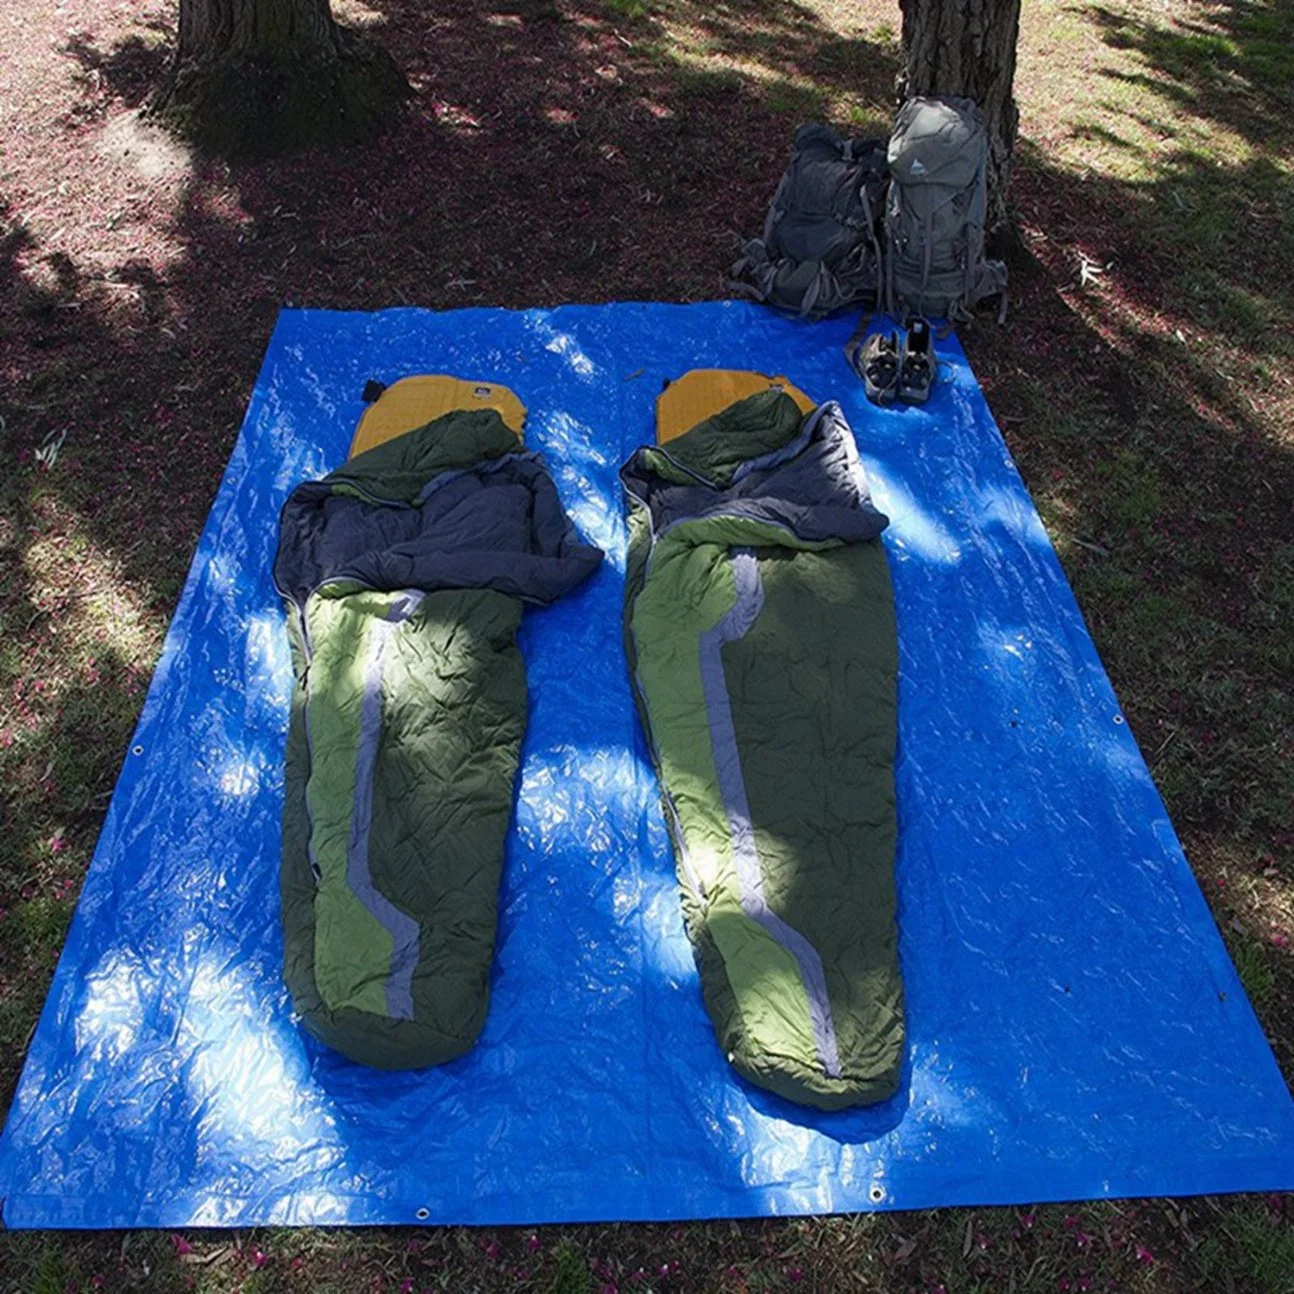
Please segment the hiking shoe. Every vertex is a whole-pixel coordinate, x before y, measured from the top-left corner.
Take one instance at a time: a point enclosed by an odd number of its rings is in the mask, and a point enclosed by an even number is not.
[[[935,379],[935,360],[930,326],[927,320],[917,317],[908,319],[906,333],[899,361],[899,372],[897,384],[897,398],[905,403],[919,404],[927,401]]]
[[[869,338],[855,367],[863,379],[867,397],[874,403],[881,405],[891,403],[895,400],[899,385],[900,361],[897,334],[891,333],[888,337],[881,333],[876,333]]]

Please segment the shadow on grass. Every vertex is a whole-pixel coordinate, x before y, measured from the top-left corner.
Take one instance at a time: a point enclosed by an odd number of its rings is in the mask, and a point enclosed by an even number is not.
[[[1105,595],[1083,601],[1113,674],[1125,691],[1159,700],[1162,721],[1197,725],[1204,746],[1231,734],[1238,764],[1219,777],[1218,751],[1206,752],[1173,785],[1174,819],[1258,850],[1280,833],[1294,782],[1271,754],[1285,744],[1289,650],[1276,630],[1273,603],[1288,598],[1294,463],[1267,406],[1282,396],[1280,374],[1289,350],[1289,303],[1266,293],[1262,260],[1203,259],[1189,244],[1191,234],[1170,216],[1181,205],[1204,211],[1224,193],[1241,203],[1271,180],[1262,161],[1234,168],[1190,162],[1169,166],[1160,177],[1139,185],[1076,177],[1025,155],[1018,196],[1030,224],[1047,231],[1049,262],[1036,265],[1031,293],[1047,298],[1016,323],[1015,373],[995,380],[995,398],[1040,501],[1054,503],[1049,521],[1100,548],[1071,551],[1071,577],[1113,582]],[[1100,219],[1099,245],[1116,266],[1109,277],[1081,287],[1082,264],[1053,246],[1094,247],[1093,215]],[[1171,247],[1179,241],[1176,273],[1156,275],[1145,244]],[[1159,777],[1189,760],[1189,741],[1166,753]],[[1261,253],[1276,265],[1294,250],[1273,242]],[[1294,183],[1282,177],[1273,202],[1294,201]],[[1122,588],[1114,573],[1125,567],[1136,583]],[[1126,626],[1103,640],[1105,620]],[[1229,335],[1235,349],[1219,346],[1218,334]],[[1041,480],[1030,466],[1046,459]],[[985,337],[990,352],[1005,339]]]
[[[976,332],[967,347],[1053,538],[1133,728],[1287,1078],[1294,1073],[1294,966],[1282,949],[1294,908],[1294,841],[1286,808],[1294,799],[1294,651],[1282,627],[1294,612],[1294,453],[1288,438],[1286,373],[1293,348],[1291,302],[1279,289],[1294,265],[1294,231],[1281,215],[1294,201],[1294,178],[1260,154],[1243,161],[1177,153],[1151,160],[1137,182],[1066,170],[1025,145],[1017,172],[1016,195],[1029,254],[1018,253],[1013,268],[1017,313],[1007,330]],[[1263,223],[1268,236],[1253,240],[1254,224]]]
[[[1149,89],[1191,114],[1220,123],[1255,141],[1286,137],[1294,104],[1294,4],[1289,0],[1229,0],[1208,9],[1207,15],[1167,25],[1099,4],[1078,10],[1093,18],[1110,48],[1134,53],[1142,66],[1137,70],[1109,70],[1105,74]]]
[[[1046,304],[1017,353],[1034,354],[997,388],[996,399],[1042,435],[1007,428],[1052,527],[1077,538],[1062,555],[1112,674],[1128,702],[1144,749],[1198,868],[1219,886],[1230,869],[1255,887],[1239,938],[1262,944],[1270,932],[1255,924],[1267,911],[1287,921],[1294,908],[1294,841],[1284,806],[1294,799],[1294,695],[1289,684],[1294,653],[1279,628],[1294,606],[1294,448],[1290,441],[1288,367],[1294,352],[1294,304],[1286,287],[1294,278],[1294,168],[1285,135],[1294,94],[1294,3],[1234,0],[1198,18],[1160,24],[1102,4],[1084,9],[1120,60],[1104,74],[1140,84],[1205,142],[1182,148],[1172,120],[1133,119],[1150,132],[1089,124],[1080,132],[1126,154],[1126,178],[1068,170],[1024,144],[1016,195],[1026,239],[1037,254],[1031,288]],[[1279,992],[1254,992],[1287,1074],[1294,1070],[1294,968],[1280,960]],[[1234,909],[1212,891],[1229,937]],[[1240,964],[1256,960],[1232,940]]]

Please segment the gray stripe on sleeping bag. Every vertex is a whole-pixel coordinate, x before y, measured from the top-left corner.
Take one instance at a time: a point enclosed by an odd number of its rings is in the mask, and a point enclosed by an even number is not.
[[[355,896],[393,938],[391,969],[385,988],[389,1016],[396,1019],[413,1019],[412,978],[419,957],[420,924],[398,908],[375,887],[369,860],[369,840],[372,821],[374,776],[382,722],[382,683],[386,649],[399,624],[409,618],[424,599],[422,591],[406,590],[393,601],[386,614],[372,629],[372,647],[363,676],[360,724],[355,773],[355,794],[347,856],[347,881]]]
[[[736,591],[736,602],[720,622],[700,637],[700,670],[721,798],[728,816],[732,849],[743,911],[796,959],[804,983],[819,1062],[828,1078],[842,1077],[822,959],[809,940],[770,909],[765,895],[722,659],[723,644],[743,638],[753,625],[764,603],[756,553],[747,547],[733,550],[731,562]]]

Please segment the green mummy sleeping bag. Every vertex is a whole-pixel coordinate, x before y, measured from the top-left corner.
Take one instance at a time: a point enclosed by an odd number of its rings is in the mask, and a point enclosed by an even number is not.
[[[390,1069],[442,1063],[470,1049],[485,1021],[501,867],[527,710],[525,666],[515,638],[525,604],[550,604],[594,571],[602,554],[580,542],[564,513],[546,469],[493,410],[456,411],[359,454],[325,479],[298,486],[283,509],[274,579],[289,608],[295,679],[286,761],[281,885],[286,977],[300,1020],[313,1034],[354,1060]]]
[[[737,402],[665,445],[643,447],[621,469],[630,510],[630,548],[625,603],[626,650],[641,715],[662,784],[689,936],[693,942],[706,1004],[724,1054],[745,1078],[793,1100],[828,1109],[883,1100],[897,1088],[903,1049],[902,991],[896,948],[894,862],[897,645],[891,584],[880,534],[888,521],[871,505],[849,426],[835,403],[803,415],[790,395],[771,389]]]

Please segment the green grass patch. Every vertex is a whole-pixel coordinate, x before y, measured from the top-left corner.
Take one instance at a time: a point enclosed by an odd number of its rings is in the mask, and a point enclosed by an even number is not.
[[[1240,1201],[1227,1212],[1224,1222],[1201,1241],[1193,1256],[1201,1281],[1195,1288],[1207,1290],[1251,1289],[1257,1294],[1294,1294],[1294,1225],[1273,1213],[1272,1209],[1253,1201]]]
[[[614,13],[630,19],[639,19],[648,16],[651,11],[648,4],[641,0],[603,0],[606,7]]]
[[[36,896],[19,904],[9,917],[9,934],[20,939],[29,957],[55,953],[60,949],[70,921],[73,908],[68,901],[51,897]]]
[[[1235,940],[1231,949],[1233,962],[1252,1004],[1256,1007],[1264,1007],[1271,1003],[1276,987],[1276,976],[1266,951],[1255,939],[1242,936]]]
[[[556,1248],[553,1255],[555,1267],[547,1287],[549,1294],[592,1294],[594,1286],[592,1274],[586,1257],[570,1241],[562,1241]]]
[[[772,111],[791,117],[800,122],[819,121],[825,114],[825,93],[817,86],[807,86],[786,80],[780,80],[770,85],[765,94],[765,102]]]
[[[32,1294],[64,1294],[67,1286],[67,1272],[62,1253],[53,1243],[46,1241],[43,1245],[31,1276],[31,1286]]]
[[[1214,267],[1192,265],[1178,275],[1183,301],[1195,323],[1211,331],[1228,333],[1244,343],[1253,342],[1276,354],[1287,355],[1294,353],[1294,339],[1287,328],[1289,309],[1286,303],[1229,280]],[[1255,364],[1255,370],[1266,382],[1275,376],[1275,370],[1268,366]]]
[[[846,111],[846,119],[849,124],[858,134],[882,137],[888,133],[891,125],[878,115],[871,107],[858,103],[851,103]]]
[[[1093,9],[1109,46],[1134,53],[1155,76],[1170,80],[1177,89],[1206,88],[1216,95],[1242,90],[1278,100],[1288,97],[1294,78],[1294,12],[1288,4],[1243,3],[1212,12],[1205,23],[1176,24],[1151,21],[1110,6]]]
[[[1153,462],[1135,449],[1123,448],[1117,451],[1113,459],[1100,469],[1105,482],[1102,499],[1107,517],[1115,527],[1144,530],[1160,518],[1164,505],[1164,495],[1159,474]]]
[[[1294,676],[1294,632],[1290,631],[1294,623],[1294,544],[1287,543],[1276,546],[1259,585],[1258,604],[1261,615],[1271,630],[1271,650],[1273,666],[1278,675],[1287,678]]]
[[[712,68],[682,65],[677,68],[673,75],[674,83],[681,99],[703,100],[714,97],[729,97],[741,93],[746,81],[741,73],[732,68],[720,66]]]

